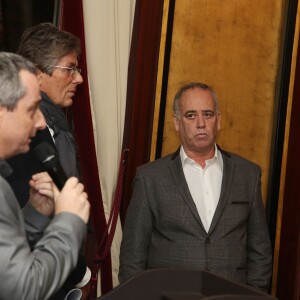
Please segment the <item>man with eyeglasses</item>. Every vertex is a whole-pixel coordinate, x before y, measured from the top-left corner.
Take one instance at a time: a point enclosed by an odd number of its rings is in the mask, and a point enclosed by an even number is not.
[[[80,41],[77,37],[70,33],[59,29],[51,23],[42,23],[25,30],[21,37],[17,53],[30,60],[38,68],[38,79],[40,87],[42,99],[40,108],[46,120],[47,128],[38,132],[36,136],[32,141],[29,153],[15,157],[8,162],[14,171],[8,179],[22,208],[26,204],[29,194],[28,183],[33,174],[41,172],[41,166],[34,158],[32,153],[35,146],[45,141],[51,144],[57,149],[62,167],[68,177],[74,176],[78,178],[79,174],[75,141],[63,109],[71,106],[78,86],[84,81],[78,68],[78,58],[80,54]],[[66,283],[65,290],[54,296],[54,299],[63,299],[66,291],[71,288],[83,278],[86,270],[86,266],[84,258],[80,257],[77,267]]]

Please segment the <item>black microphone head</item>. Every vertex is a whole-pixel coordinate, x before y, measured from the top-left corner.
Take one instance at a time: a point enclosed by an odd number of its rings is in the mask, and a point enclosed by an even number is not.
[[[46,142],[41,142],[43,143],[38,144],[33,150],[34,155],[37,161],[43,164],[53,158],[58,156],[56,151],[50,144]]]
[[[37,161],[40,162],[44,170],[48,172],[51,177],[58,188],[58,189],[62,189],[67,179],[65,173],[62,168],[60,163],[58,154],[56,150],[48,143],[47,142],[43,142],[35,147],[33,150],[34,155]]]

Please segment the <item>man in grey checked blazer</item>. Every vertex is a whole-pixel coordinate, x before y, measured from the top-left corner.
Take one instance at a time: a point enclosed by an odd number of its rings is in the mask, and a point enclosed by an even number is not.
[[[177,93],[174,100],[174,125],[180,136],[182,145],[175,153],[139,167],[136,174],[133,193],[126,217],[120,256],[120,269],[119,278],[121,282],[146,269],[161,268],[179,268],[208,270],[232,280],[248,284],[264,291],[268,291],[272,270],[272,253],[261,193],[261,170],[259,166],[237,155],[224,151],[215,144],[216,135],[220,129],[221,116],[218,109],[218,101],[215,93],[207,84],[191,83],[182,87]]]

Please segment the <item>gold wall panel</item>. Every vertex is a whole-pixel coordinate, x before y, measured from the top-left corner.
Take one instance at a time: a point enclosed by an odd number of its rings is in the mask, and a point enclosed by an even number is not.
[[[262,185],[264,202],[266,198],[269,162],[271,146],[275,92],[277,85],[277,78],[282,40],[281,33],[282,29],[284,1],[271,0],[176,0],[172,41],[165,121],[163,138],[162,157],[176,150],[180,143],[179,139],[173,128],[172,102],[177,89],[184,83],[191,81],[204,82],[214,87],[219,97],[220,107],[222,116],[221,131],[218,138],[218,144],[224,149],[241,155],[259,164],[262,168]]]

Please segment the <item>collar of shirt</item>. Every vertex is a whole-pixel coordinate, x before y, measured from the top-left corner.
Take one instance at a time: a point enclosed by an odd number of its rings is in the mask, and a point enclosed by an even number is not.
[[[223,172],[223,164],[222,155],[215,144],[215,153],[213,158],[206,160],[206,166],[203,168],[193,160],[187,156],[182,146],[181,147],[180,151],[182,166],[185,178],[191,195],[204,228],[206,232],[208,232],[217,206],[219,201],[220,196]]]
[[[215,145],[215,153],[213,158],[205,161],[206,163],[206,168],[213,163],[216,162],[222,174],[223,172],[223,162],[222,155],[218,148],[216,144]],[[186,152],[184,150],[183,146],[181,145],[180,151],[180,155],[181,159],[182,167],[184,167],[184,165],[189,164],[197,168],[202,168],[197,162],[187,156]]]
[[[4,177],[5,178],[9,176],[12,172],[12,170],[8,163],[4,160],[0,159],[0,175]]]
[[[49,128],[48,124],[46,124],[49,131],[51,135],[52,139],[55,145],[54,133],[54,131],[50,126]]]

